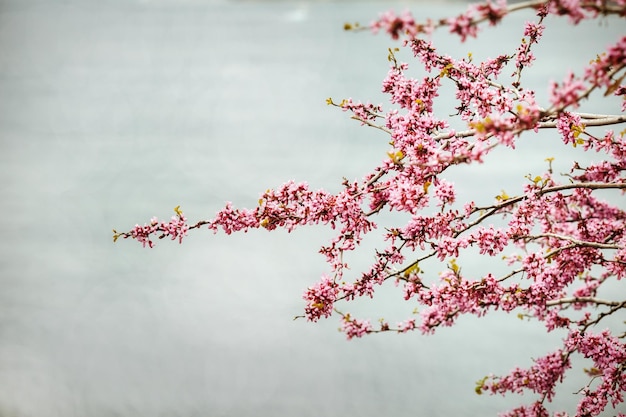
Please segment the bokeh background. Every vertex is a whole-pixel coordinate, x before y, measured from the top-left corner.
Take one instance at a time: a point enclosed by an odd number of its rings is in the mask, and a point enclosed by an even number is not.
[[[359,179],[387,155],[388,140],[381,131],[361,127],[344,113],[325,104],[327,96],[385,103],[379,88],[388,68],[387,47],[397,46],[387,37],[343,32],[344,22],[368,23],[384,10],[409,8],[420,18],[451,16],[466,8],[465,2],[116,0],[68,1],[0,0],[0,398],[1,417],[218,416],[488,416],[534,398],[476,396],[473,383],[488,373],[503,373],[557,347],[562,334],[546,334],[539,324],[498,313],[481,320],[466,318],[432,336],[385,334],[347,342],[334,318],[314,324],[292,319],[303,312],[302,292],[327,270],[322,257],[315,252],[333,235],[323,227],[302,229],[292,233],[259,231],[231,236],[195,231],[182,244],[161,240],[152,251],[126,239],[113,244],[111,229],[126,230],[153,217],[168,218],[179,204],[191,221],[209,218],[229,200],[240,206],[254,206],[260,193],[287,180],[308,181],[312,187],[338,191],[342,178]],[[557,168],[566,171],[573,158],[590,158],[574,149],[562,150],[553,135],[524,136],[516,152],[502,150],[484,165],[458,170],[459,197],[490,201],[504,189],[513,194],[528,173],[537,174],[546,169],[545,157],[556,157]],[[526,82],[545,103],[548,79],[561,80],[568,68],[580,68],[624,31],[621,23],[607,18],[572,29],[565,20],[551,20],[536,66],[527,71]],[[476,59],[513,52],[532,13],[519,13],[477,40],[461,45],[443,32],[433,36],[442,51],[459,58],[471,51]],[[404,320],[416,306],[403,302],[397,290],[390,287],[373,300],[344,307],[371,319]],[[572,394],[587,382],[580,367],[572,370],[554,405],[573,412],[577,399]],[[355,274],[372,260],[375,238],[351,259]],[[616,112],[616,101],[591,100],[587,104],[594,111]],[[461,263],[467,272],[490,265],[475,256]],[[442,110],[452,101],[442,90]],[[398,57],[412,59],[404,50]]]

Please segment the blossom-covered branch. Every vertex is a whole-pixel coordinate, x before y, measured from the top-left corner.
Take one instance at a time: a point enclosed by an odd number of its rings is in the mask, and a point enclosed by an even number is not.
[[[594,362],[588,373],[591,382],[579,391],[577,417],[591,416],[622,403],[626,384],[626,331],[616,328],[598,329],[600,324],[609,326],[609,318],[626,311],[624,293],[604,290],[622,284],[626,274],[626,214],[623,196],[626,190],[626,128],[618,133],[609,128],[626,124],[626,36],[619,37],[603,51],[588,51],[590,62],[585,68],[566,69],[561,82],[545,82],[549,100],[539,104],[534,91],[525,85],[525,69],[534,64],[533,48],[541,42],[547,15],[566,16],[575,30],[579,21],[614,15],[621,25],[626,15],[626,1],[544,0],[507,5],[505,1],[472,4],[463,15],[418,23],[411,13],[385,13],[367,27],[348,23],[345,28],[387,32],[393,39],[400,39],[427,74],[420,78],[409,77],[409,63],[399,62],[397,49],[388,49],[389,70],[381,89],[389,98],[389,108],[346,98],[336,103],[331,97],[326,102],[343,110],[364,125],[381,130],[390,146],[384,159],[360,180],[343,180],[341,192],[331,193],[291,181],[263,193],[253,209],[237,209],[229,203],[211,219],[189,224],[179,207],[170,221],[153,219],[126,232],[114,232],[114,238],[132,238],[151,248],[155,239],[170,238],[181,242],[190,230],[205,228],[229,234],[256,228],[292,230],[300,226],[322,224],[335,230],[335,237],[319,250],[329,265],[321,280],[304,290],[304,317],[311,322],[336,314],[348,339],[384,332],[433,334],[440,327],[454,325],[460,316],[469,314],[481,317],[494,311],[517,313],[517,318],[541,321],[548,332],[559,331],[564,335],[560,348],[537,359],[529,369],[516,368],[505,376],[489,375],[477,382],[476,392],[496,394],[531,392],[536,400],[508,411],[507,416],[549,416],[546,408],[572,364],[571,355],[580,355]],[[489,201],[457,201],[457,187],[447,177],[459,166],[483,163],[491,158],[495,148],[515,148],[517,143],[541,131],[553,134],[553,142],[597,155],[593,163],[572,162],[568,173],[556,174],[552,166],[555,157],[545,154],[546,170],[520,178],[521,185],[513,190],[510,184],[503,184],[513,195],[504,190]],[[427,35],[443,27],[463,40],[478,36],[482,24],[497,25],[512,11],[534,9],[537,20],[525,23],[520,44],[480,63],[470,56],[456,58],[439,53]],[[344,306],[362,297],[371,298],[385,282],[400,286],[402,299],[420,312],[393,325],[384,319],[372,322],[344,311]],[[348,267],[348,253],[358,249],[363,237],[377,229],[385,243],[375,252],[372,266],[356,276]],[[507,271],[502,274],[463,272],[463,254],[482,256],[504,264]],[[454,107],[440,116],[433,105],[444,83],[454,88]],[[579,111],[589,97],[600,97],[615,107],[611,115]],[[405,213],[404,222],[378,229],[376,221],[389,212]],[[451,118],[464,127],[460,132],[451,127]]]

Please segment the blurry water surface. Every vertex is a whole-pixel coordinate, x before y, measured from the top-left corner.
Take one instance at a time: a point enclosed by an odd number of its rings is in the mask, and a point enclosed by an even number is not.
[[[316,251],[332,234],[319,227],[288,233],[259,231],[233,237],[194,232],[183,245],[163,240],[151,251],[129,240],[112,244],[111,229],[125,230],[156,215],[166,219],[179,204],[191,221],[208,218],[228,200],[242,206],[254,206],[261,191],[290,179],[307,180],[313,188],[339,189],[342,177],[358,179],[386,155],[388,139],[379,131],[360,127],[340,111],[325,106],[327,96],[384,102],[379,85],[387,70],[387,48],[395,45],[385,37],[342,32],[344,21],[367,23],[385,9],[410,7],[421,17],[456,14],[466,6],[454,3],[166,1],[8,1],[0,2],[0,229],[0,416],[285,416],[409,416],[492,415],[528,398],[476,396],[473,382],[490,372],[501,373],[555,348],[562,334],[544,334],[541,326],[502,314],[482,320],[465,319],[431,337],[382,335],[346,342],[334,318],[315,325],[291,318],[302,313],[301,293],[327,269]],[[604,47],[620,33],[619,23],[609,20],[572,30],[560,20],[546,34],[546,46],[537,54],[546,61],[528,71],[528,82],[546,99],[545,78],[563,79],[565,61],[578,68],[594,57],[594,47]],[[545,170],[544,157],[553,156],[567,168],[571,156],[551,153],[549,136],[537,136],[519,144],[519,153],[502,152],[491,164],[459,171],[461,198],[477,194],[488,201],[508,185],[518,187],[523,175]],[[471,50],[476,58],[512,52],[530,14],[520,14],[479,40],[462,45],[443,34],[434,36],[444,52],[461,57]],[[373,318],[404,319],[413,310],[391,289],[373,301],[345,307]],[[574,393],[586,382],[580,369],[574,369],[556,405],[573,411]],[[373,259],[369,243],[353,260],[356,273]],[[462,265],[469,270],[485,261],[471,258]]]

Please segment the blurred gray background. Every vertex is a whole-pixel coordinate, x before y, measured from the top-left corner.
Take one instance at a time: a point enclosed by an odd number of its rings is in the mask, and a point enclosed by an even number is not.
[[[386,37],[343,32],[343,22],[369,22],[384,10],[411,8],[420,18],[449,16],[465,9],[465,3],[439,2],[119,0],[103,1],[0,1],[0,242],[0,417],[163,416],[488,416],[534,398],[476,396],[473,382],[490,372],[503,373],[557,347],[562,334],[545,334],[541,325],[500,313],[481,320],[467,318],[431,337],[385,334],[347,342],[335,317],[317,324],[291,319],[303,310],[302,291],[327,270],[317,251],[333,234],[323,228],[302,229],[293,233],[257,231],[234,237],[195,231],[182,244],[161,240],[153,251],[125,239],[113,245],[111,229],[126,230],[153,217],[168,218],[179,204],[191,221],[209,218],[229,200],[240,206],[254,206],[260,193],[287,180],[309,181],[311,187],[339,191],[342,177],[358,179],[387,155],[388,139],[379,131],[361,127],[344,113],[325,104],[326,97],[386,102],[379,89],[388,67],[387,48],[395,44]],[[475,196],[488,202],[504,188],[513,194],[527,173],[540,174],[549,155],[565,171],[573,158],[592,158],[572,149],[565,155],[552,135],[525,136],[515,153],[503,149],[489,164],[458,170],[460,199]],[[545,104],[547,78],[561,80],[568,67],[579,68],[624,30],[620,23],[607,18],[572,29],[562,20],[552,22],[538,56],[544,61],[527,72],[527,82]],[[513,52],[532,13],[522,13],[464,46],[444,33],[434,35],[442,51],[459,58],[472,51],[476,59]],[[402,301],[399,290],[390,287],[373,300],[343,307],[375,321],[382,316],[393,322],[407,318],[415,306]],[[575,409],[574,393],[587,382],[580,368],[573,369],[554,406]],[[372,260],[375,237],[351,258],[355,274]],[[472,258],[461,264],[467,272],[485,266],[485,259]],[[616,100],[606,108],[592,100],[587,104],[595,111],[617,111]],[[443,89],[442,106],[450,103]],[[417,62],[412,73],[422,76]]]

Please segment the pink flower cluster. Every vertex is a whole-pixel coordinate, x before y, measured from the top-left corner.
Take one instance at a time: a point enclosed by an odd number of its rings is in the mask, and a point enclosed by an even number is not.
[[[412,37],[417,35],[419,32],[423,32],[427,30],[433,30],[431,29],[425,29],[428,27],[421,28],[417,26],[412,14],[408,11],[398,15],[392,11],[387,11],[371,24],[371,28],[375,33],[382,29],[394,39],[399,39],[399,37],[408,35]]]
[[[593,388],[589,385],[581,389],[582,398],[578,404],[576,416],[593,416],[602,413],[609,404],[614,407],[623,402],[626,389],[626,377],[624,372],[626,365],[626,347],[606,329],[599,334],[580,331],[571,331],[564,341],[564,350],[559,350],[541,358],[534,360],[535,364],[528,370],[516,368],[503,378],[491,375],[478,382],[477,390],[503,394],[508,392],[523,393],[526,389],[542,395],[542,400],[535,402],[531,407],[520,407],[504,415],[516,416],[521,415],[538,416],[549,415],[543,404],[544,399],[550,401],[554,395],[556,384],[563,380],[565,373],[571,366],[569,358],[575,351],[587,358],[592,359],[594,366],[586,372],[595,378],[599,378],[600,382]],[[567,416],[566,412],[558,414],[562,416]]]
[[[318,320],[322,317],[328,317],[332,314],[335,301],[339,292],[338,286],[331,278],[324,276],[320,281],[306,290],[303,296],[307,303],[305,309],[305,313],[308,320],[314,322]]]
[[[481,388],[483,390],[503,394],[507,392],[517,393],[522,394],[526,389],[542,395],[546,400],[550,401],[555,393],[555,387],[557,383],[562,382],[565,372],[571,366],[568,354],[560,349],[543,357],[534,360],[534,365],[528,369],[516,368],[507,375],[502,377],[490,376],[489,380],[484,382]]]
[[[623,342],[611,334],[607,329],[598,334],[588,332],[572,331],[565,342],[565,347],[571,351],[576,351],[593,361],[595,371],[591,374],[600,378],[600,382],[593,390],[588,386],[583,391],[583,399],[578,403],[577,415],[596,415],[602,412],[609,403],[614,407],[624,402],[624,394],[626,390],[626,347]]]
[[[346,334],[347,339],[349,340],[356,337],[357,338],[364,336],[372,331],[372,327],[369,320],[361,320],[352,318],[349,314],[343,316],[341,321],[342,323],[341,331]]]
[[[570,106],[573,108],[579,107],[579,102],[585,89],[585,85],[580,79],[576,79],[573,73],[569,72],[561,85],[555,82],[552,83],[550,87],[550,100],[553,106],[554,106],[560,110]]]
[[[469,37],[476,37],[478,33],[478,22],[485,20],[490,21],[490,25],[495,25],[501,21],[504,16],[509,12],[505,0],[500,0],[495,4],[489,0],[485,2],[473,4],[469,6],[467,12],[456,17],[447,19],[447,23],[450,27],[450,32],[461,36],[461,41],[465,41]]]
[[[521,75],[522,68],[531,66],[535,58],[531,48],[534,44],[538,43],[543,33],[545,27],[541,22],[527,22],[524,31],[524,35],[525,37],[523,41],[517,49],[515,56],[516,56],[516,62],[517,74]],[[513,84],[518,85],[517,82]]]
[[[178,239],[179,243],[182,243],[183,237],[187,235],[189,228],[186,217],[181,212],[177,216],[173,216],[169,222],[161,221],[160,223],[155,216],[151,219],[149,224],[144,224],[143,226],[137,225],[127,233],[119,234],[115,231],[115,240],[119,236],[126,238],[132,238],[141,243],[144,247],[147,245],[151,248],[155,245],[151,238],[152,235],[157,235],[159,239],[169,236],[173,240]]]

